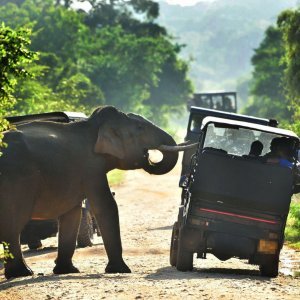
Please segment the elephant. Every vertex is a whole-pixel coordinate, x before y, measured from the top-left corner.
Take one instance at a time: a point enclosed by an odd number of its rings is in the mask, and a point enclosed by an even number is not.
[[[83,199],[88,198],[101,231],[104,245],[108,259],[105,272],[110,273],[127,273],[132,272],[123,260],[119,223],[118,208],[109,186],[106,173],[114,169],[129,170],[142,168],[148,173],[158,175],[168,173],[175,165],[178,158],[178,151],[183,150],[185,146],[181,149],[170,135],[160,128],[141,116],[131,113],[125,113],[112,106],[104,106],[96,109],[87,119],[71,123],[61,123],[50,121],[34,121],[19,125],[15,128],[4,132],[4,141],[8,146],[1,149],[2,155],[0,159],[0,242],[5,242],[9,244],[9,250],[15,258],[8,259],[5,265],[5,278],[28,276],[33,274],[32,270],[26,265],[20,246],[20,233],[26,223],[31,219],[58,219],[59,223],[58,246],[58,251],[53,272],[57,274],[78,273],[79,271],[72,262],[81,215],[81,203]],[[149,158],[148,149],[159,149],[163,155],[163,159],[159,162],[153,163]]]

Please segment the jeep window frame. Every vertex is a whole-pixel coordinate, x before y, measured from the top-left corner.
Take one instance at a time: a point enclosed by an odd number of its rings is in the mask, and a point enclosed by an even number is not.
[[[204,143],[206,139],[207,129],[209,124],[218,125],[214,127],[229,128],[242,128],[250,130],[259,131],[280,136],[281,137],[287,137],[295,140],[295,151],[299,150],[300,144],[300,140],[298,136],[293,132],[289,130],[279,128],[246,122],[220,118],[208,116],[203,119],[201,129],[201,137],[199,140],[199,150],[202,151],[204,147]],[[298,158],[295,156],[296,160]]]

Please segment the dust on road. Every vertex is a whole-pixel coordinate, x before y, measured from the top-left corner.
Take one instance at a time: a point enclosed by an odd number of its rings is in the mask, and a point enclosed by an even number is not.
[[[96,237],[95,246],[83,249],[77,249],[74,258],[74,265],[80,269],[81,274],[59,275],[52,275],[56,253],[57,239],[53,238],[44,241],[45,250],[34,252],[28,251],[24,245],[26,261],[36,274],[32,277],[5,280],[2,270],[0,276],[0,299],[16,300],[23,299],[130,299],[241,299],[300,299],[300,279],[289,276],[291,269],[289,265],[293,260],[293,265],[300,262],[300,253],[289,249],[285,248],[281,256],[281,272],[279,277],[274,279],[260,277],[258,267],[249,265],[244,261],[233,259],[222,262],[210,254],[206,260],[195,260],[193,272],[179,272],[169,265],[169,248],[171,233],[171,228],[177,216],[177,210],[180,200],[180,191],[178,187],[179,165],[171,173],[161,176],[152,176],[142,171],[129,171],[123,184],[113,188],[119,208],[121,231],[125,261],[132,270],[132,274],[104,274],[107,259],[101,238]]]

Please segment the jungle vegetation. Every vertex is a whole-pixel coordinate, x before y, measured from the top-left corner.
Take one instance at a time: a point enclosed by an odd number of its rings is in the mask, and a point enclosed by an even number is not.
[[[160,14],[158,21],[165,26],[177,39],[181,43],[186,44],[180,55],[187,59],[191,59],[190,75],[198,92],[204,92],[208,90],[235,90],[237,79],[241,81],[250,74],[252,69],[251,62],[251,58],[254,49],[258,47],[268,26],[276,22],[276,16],[282,11],[296,5],[296,0],[242,0],[226,0],[202,1],[193,6],[187,6],[171,5],[160,0]],[[239,90],[239,99],[242,105],[246,99]]]
[[[28,64],[34,61],[37,56],[35,52],[29,50],[30,42],[30,32],[26,29],[21,29],[17,31],[13,30],[2,23],[0,26],[0,94],[0,146],[2,146],[1,140],[3,136],[2,132],[8,128],[8,122],[2,118],[6,113],[16,105],[16,99],[14,96],[14,92],[17,86],[17,80],[19,80],[32,77],[32,74],[24,67]]]
[[[300,134],[299,108],[300,104],[300,37],[299,33],[300,23],[300,8],[292,10],[285,10],[278,16],[276,25],[270,27],[266,30],[264,38],[252,58],[252,62],[254,69],[252,76],[249,81],[250,89],[250,98],[247,106],[244,110],[245,113],[262,117],[275,118],[279,120],[283,126],[290,127]]]
[[[188,64],[177,56],[182,47],[169,36],[167,30],[155,22],[159,14],[159,5],[154,1],[146,0],[131,0],[89,1],[91,9],[87,11],[71,8],[74,1],[32,0],[17,0],[13,1],[0,1],[0,20],[4,25],[18,33],[22,40],[24,36],[22,29],[31,30],[31,35],[27,50],[38,54],[38,58],[27,65],[27,70],[34,76],[28,77],[19,77],[11,71],[8,75],[18,81],[11,94],[15,101],[10,101],[9,114],[25,114],[57,110],[74,110],[89,113],[97,106],[105,104],[114,105],[123,110],[141,113],[161,125],[165,125],[167,121],[166,116],[171,112],[180,112],[187,98],[192,92],[192,85],[187,75],[188,69]],[[5,112],[3,107],[0,114]]]

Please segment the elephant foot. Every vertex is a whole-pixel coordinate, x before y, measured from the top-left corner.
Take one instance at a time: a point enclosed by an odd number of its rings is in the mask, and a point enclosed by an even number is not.
[[[106,273],[131,273],[131,271],[129,267],[123,262],[118,264],[111,263],[109,262],[106,267],[105,270]]]
[[[24,265],[20,265],[15,267],[10,267],[6,266],[4,276],[5,274],[6,279],[14,278],[19,277],[31,276],[33,275],[33,271],[31,269]]]
[[[53,273],[56,274],[63,274],[76,273],[80,273],[79,269],[74,266],[73,264],[68,264],[70,265],[56,265],[53,270]]]

